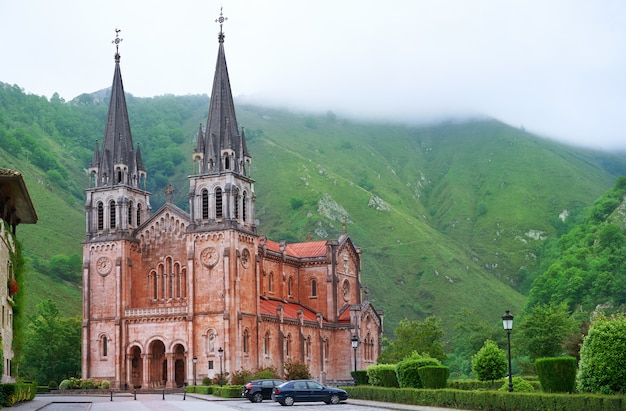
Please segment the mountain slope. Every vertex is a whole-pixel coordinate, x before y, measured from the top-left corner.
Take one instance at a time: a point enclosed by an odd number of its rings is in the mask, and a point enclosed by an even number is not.
[[[240,125],[245,126],[249,150],[253,157],[252,176],[256,181],[258,232],[274,240],[304,241],[308,238],[336,238],[345,229],[363,250],[363,280],[376,307],[385,310],[386,333],[390,333],[401,318],[421,319],[430,314],[439,315],[448,336],[453,332],[456,312],[465,307],[483,318],[496,323],[504,310],[520,311],[526,301],[523,293],[536,274],[535,249],[543,240],[564,231],[571,220],[613,183],[616,175],[626,172],[625,162],[616,155],[572,148],[542,139],[490,119],[423,126],[354,122],[337,118],[332,113],[322,116],[240,105],[237,114]],[[37,225],[17,228],[28,257],[44,263],[56,254],[80,254],[84,228],[83,192],[88,182],[83,170],[89,161],[96,139],[102,139],[107,103],[87,94],[72,102],[52,101],[24,94],[18,87],[0,87],[0,164],[24,173],[40,219]],[[162,96],[149,99],[127,98],[134,141],[141,144],[142,156],[147,167],[153,210],[164,203],[163,189],[169,181],[175,186],[174,202],[187,210],[187,174],[192,172],[191,154],[198,125],[204,123],[209,99],[205,96]],[[64,314],[73,315],[81,312],[79,284],[69,284],[45,275],[33,266],[28,300],[31,306],[47,295],[57,295]],[[56,162],[42,166],[25,147],[25,139],[53,154]],[[558,217],[566,208],[571,216],[563,222]]]

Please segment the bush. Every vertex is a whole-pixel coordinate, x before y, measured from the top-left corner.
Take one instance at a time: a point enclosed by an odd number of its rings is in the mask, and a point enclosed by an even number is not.
[[[202,380],[202,385],[207,386],[211,385],[212,383],[212,381],[210,377],[204,377]]]
[[[529,382],[520,377],[512,377],[513,388],[513,392],[535,392],[533,385]],[[499,389],[499,391],[508,391],[509,383],[507,379],[504,383]]]
[[[369,379],[367,374],[367,370],[357,370],[355,375],[355,371],[351,371],[351,375],[357,385],[365,385],[369,384]]]
[[[61,390],[68,390],[70,385],[70,381],[67,379],[65,379],[61,381],[58,388]]]
[[[310,379],[311,377],[309,370],[307,365],[302,362],[295,360],[290,360],[285,362],[284,366],[285,370],[285,377],[287,380],[306,379]]]
[[[424,366],[417,369],[420,378],[420,382],[424,388],[433,389],[438,389],[445,388],[450,372],[449,367],[443,366]]]
[[[472,356],[472,367],[479,380],[486,381],[492,381],[503,377],[507,372],[507,360],[504,351],[500,350],[495,342],[491,340],[486,340],[483,346],[476,355]]]
[[[540,358],[535,361],[535,365],[543,391],[546,392],[574,392],[576,382],[577,362],[575,358],[571,357],[551,357],[549,358]]]
[[[51,380],[50,382],[49,380],[48,387],[50,389],[57,389],[58,387],[58,385],[56,381],[55,380]]]
[[[591,326],[580,351],[580,359],[578,377],[578,389],[582,392],[596,392],[607,394],[622,392],[626,392],[626,345],[626,317],[620,316],[608,319],[600,315]]]
[[[237,385],[242,385],[251,380],[253,375],[252,371],[242,369],[237,371],[234,371],[231,377],[232,384]]]
[[[423,356],[415,353],[399,362],[396,367],[397,379],[400,387],[405,388],[423,388],[423,386],[418,369],[427,366],[441,366],[441,362],[438,360],[429,356]]]
[[[278,379],[280,378],[280,374],[278,373],[277,369],[271,366],[267,366],[269,367],[265,367],[257,368],[255,371],[253,376],[251,377],[254,379]]]
[[[378,364],[376,365],[370,365],[367,369],[367,374],[369,378],[369,382],[374,385],[386,387],[399,387],[396,372],[396,364]]]
[[[13,406],[15,403],[23,401],[28,401],[32,400],[35,396],[37,391],[37,383],[9,383],[7,384],[2,384],[0,390],[3,394],[2,402],[2,406],[9,407]]]

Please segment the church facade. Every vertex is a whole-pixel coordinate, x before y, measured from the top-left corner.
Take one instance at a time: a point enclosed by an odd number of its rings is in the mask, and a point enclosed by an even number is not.
[[[287,361],[301,361],[308,366],[312,377],[322,382],[347,381],[353,368],[363,369],[377,360],[383,319],[361,291],[361,250],[345,232],[339,239],[292,243],[276,242],[256,233],[254,180],[250,176],[251,156],[246,146],[245,131],[238,127],[224,52],[224,36],[220,16],[219,48],[206,126],[200,126],[192,160],[195,174],[189,176],[188,213],[169,201],[153,214],[145,184],[147,174],[139,147],[133,146],[120,67],[120,55],[117,49],[110,104],[102,147],[96,141],[93,158],[89,166],[91,185],[86,191],[86,234],[83,246],[82,378],[103,378],[120,388],[173,388],[242,370],[272,367],[282,372]],[[355,352],[350,342],[356,335],[359,344]]]

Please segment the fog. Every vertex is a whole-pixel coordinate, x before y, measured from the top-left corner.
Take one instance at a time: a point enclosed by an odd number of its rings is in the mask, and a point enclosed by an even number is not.
[[[166,94],[209,94],[217,55],[219,25],[215,22],[223,5],[226,56],[234,95],[241,101],[323,112],[331,110],[340,115],[376,120],[382,119],[418,122],[446,117],[488,116],[541,135],[578,145],[608,149],[626,148],[626,141],[622,118],[626,104],[626,1],[516,1],[456,0],[379,2],[370,0],[228,1],[100,1],[60,0],[55,2],[26,0],[5,3],[0,8],[3,63],[0,67],[0,82],[18,85],[28,92],[49,97],[56,92],[66,100],[110,86],[112,80],[115,28],[121,29],[121,66],[126,92],[145,97]]]

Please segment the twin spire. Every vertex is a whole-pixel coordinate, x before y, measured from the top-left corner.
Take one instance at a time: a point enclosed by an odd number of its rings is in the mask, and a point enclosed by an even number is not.
[[[225,172],[247,176],[251,159],[245,141],[245,134],[243,128],[239,132],[223,46],[224,40],[223,24],[227,19],[220,10],[220,17],[215,20],[220,26],[218,37],[219,47],[211,98],[205,130],[200,126],[193,158],[199,162],[196,167],[198,174],[217,174]],[[140,181],[145,182],[146,171],[142,161],[139,145],[134,149],[120,67],[119,44],[124,40],[118,36],[121,30],[115,29],[116,36],[112,43],[116,46],[115,67],[106,126],[101,151],[97,141],[90,167],[90,172],[95,173],[95,187],[125,184],[140,189]]]

